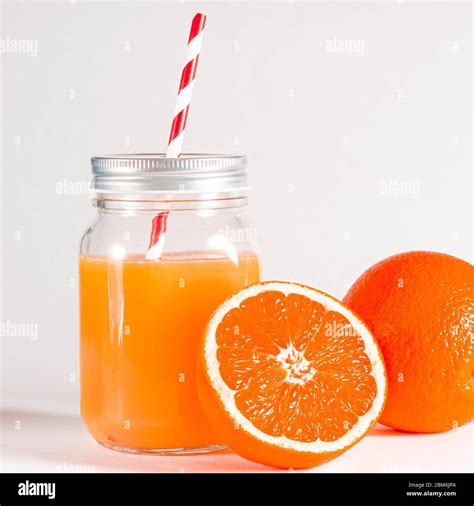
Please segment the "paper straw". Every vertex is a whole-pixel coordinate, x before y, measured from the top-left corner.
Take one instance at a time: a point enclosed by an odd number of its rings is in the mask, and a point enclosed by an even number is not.
[[[166,154],[166,158],[175,158],[180,156],[182,147],[193,89],[204,33],[206,18],[204,14],[199,13],[194,16],[192,22],[188,42],[185,63],[182,72],[170,135]],[[156,259],[160,257],[164,244],[164,240],[167,223],[168,211],[158,213],[153,219],[149,248],[146,254],[146,259]]]
[[[191,101],[194,83],[203,39],[206,20],[206,16],[198,12],[193,19],[188,42],[185,64],[182,71],[177,100],[166,155],[167,158],[172,157],[178,157],[181,152],[188,114]]]

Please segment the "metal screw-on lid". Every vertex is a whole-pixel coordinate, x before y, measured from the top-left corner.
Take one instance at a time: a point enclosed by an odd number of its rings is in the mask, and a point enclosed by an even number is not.
[[[95,157],[91,159],[93,178],[92,187],[99,198],[126,199],[161,199],[165,198],[176,199],[182,198],[192,194],[194,198],[207,198],[214,194],[238,194],[248,189],[247,175],[246,171],[247,157],[238,155],[202,154],[184,154],[177,158],[166,158],[164,154],[129,154],[127,155],[108,155]]]

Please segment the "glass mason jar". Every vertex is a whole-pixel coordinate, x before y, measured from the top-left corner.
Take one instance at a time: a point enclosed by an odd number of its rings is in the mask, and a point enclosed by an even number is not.
[[[222,301],[240,289],[259,281],[259,259],[255,232],[244,216],[247,189],[246,158],[242,156],[207,155],[185,155],[172,159],[157,155],[112,155],[92,159],[94,202],[98,210],[97,217],[83,236],[80,253],[81,415],[90,433],[102,445],[121,451],[152,453],[189,453],[219,450],[223,447],[206,420],[199,403],[195,381],[195,367],[202,333],[212,313]]]

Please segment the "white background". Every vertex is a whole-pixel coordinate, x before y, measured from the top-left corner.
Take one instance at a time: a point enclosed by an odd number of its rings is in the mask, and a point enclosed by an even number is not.
[[[442,251],[472,261],[472,20],[470,3],[320,3],[230,2],[226,3],[131,2],[7,3],[1,5],[2,39],[31,39],[37,42],[37,54],[0,53],[2,98],[1,247],[1,322],[38,323],[38,339],[0,337],[4,470],[61,470],[61,464],[92,466],[97,470],[175,470],[185,464],[118,455],[98,448],[86,434],[78,418],[78,349],[77,258],[79,239],[94,214],[86,194],[61,195],[66,184],[85,182],[90,178],[89,157],[100,153],[164,151],[168,137],[190,20],[198,10],[209,17],[184,147],[185,151],[247,153],[252,187],[249,212],[260,233],[265,278],[293,279],[342,297],[359,274],[374,262],[397,252],[415,249]],[[439,436],[409,436],[380,429],[344,457],[319,470],[417,471],[472,471],[473,426]],[[255,470],[255,466],[229,454],[198,461],[203,470]],[[19,431],[14,431],[17,419],[23,422]]]

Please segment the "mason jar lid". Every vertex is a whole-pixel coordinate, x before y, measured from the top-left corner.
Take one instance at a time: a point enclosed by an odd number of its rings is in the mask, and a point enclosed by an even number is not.
[[[98,198],[141,200],[157,198],[161,199],[168,198],[172,200],[180,198],[211,198],[220,194],[233,194],[237,195],[249,189],[246,170],[247,160],[246,156],[218,154],[183,154],[178,158],[166,158],[162,152],[157,154],[136,154],[95,156],[91,159],[93,176],[92,187]]]

